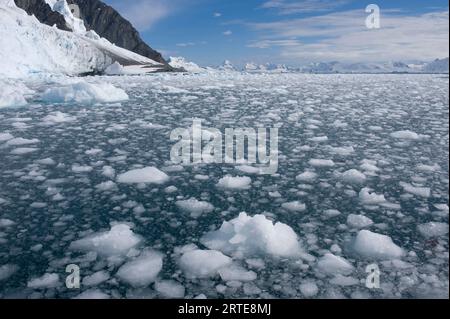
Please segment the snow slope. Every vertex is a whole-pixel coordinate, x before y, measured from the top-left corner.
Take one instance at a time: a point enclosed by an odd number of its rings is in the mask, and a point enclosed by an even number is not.
[[[179,69],[183,69],[189,72],[197,73],[206,71],[206,69],[201,67],[196,64],[192,62],[187,61],[184,57],[170,57],[168,63],[174,68]]]
[[[28,16],[25,11],[16,7],[13,0],[0,0],[0,76],[7,78],[23,78],[38,73],[45,73],[75,75],[92,72],[102,72],[115,61],[119,61],[122,65],[145,65],[149,67],[143,73],[154,71],[164,67],[162,64],[119,47],[112,44],[105,39],[101,38],[92,31],[84,32],[82,27],[75,21],[71,22],[77,32],[67,32],[42,24],[33,16]],[[59,0],[54,6],[64,8],[67,4],[65,0]]]

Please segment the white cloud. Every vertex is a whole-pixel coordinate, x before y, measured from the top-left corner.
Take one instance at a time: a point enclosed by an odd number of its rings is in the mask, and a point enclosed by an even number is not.
[[[193,42],[188,42],[186,43],[177,43],[176,46],[181,47],[187,47],[194,46],[197,44]]]
[[[359,62],[397,60],[430,60],[435,58],[448,56],[449,45],[448,40],[449,33],[448,20],[448,11],[428,13],[420,15],[403,15],[398,12],[382,12],[381,21],[381,29],[367,29],[365,25],[366,13],[362,10],[353,10],[300,19],[293,19],[267,23],[257,23],[249,24],[253,29],[261,33],[261,39],[250,42],[248,46],[261,48],[280,47],[282,58],[297,62],[333,60]]]
[[[222,16],[222,13],[218,12],[216,12],[212,15],[217,18],[218,18]]]
[[[223,31],[223,35],[227,36],[231,36],[232,35],[232,31],[228,30],[224,32]]]
[[[349,0],[336,0],[332,1],[328,0],[305,0],[301,1],[297,0],[270,0],[265,2],[262,6],[262,8],[271,9],[275,9],[281,14],[289,14],[304,13],[326,11],[331,10],[345,4],[349,2]]]

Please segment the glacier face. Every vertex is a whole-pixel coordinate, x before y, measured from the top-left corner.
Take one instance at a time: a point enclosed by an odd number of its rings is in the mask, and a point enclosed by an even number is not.
[[[448,297],[448,155],[448,77],[432,75],[352,75],[244,74],[236,72],[213,72],[198,74],[159,74],[143,77],[88,77],[81,79],[50,77],[7,82],[10,88],[16,88],[17,99],[5,101],[9,106],[0,110],[0,289],[0,297],[73,298],[207,297],[212,298],[403,298]],[[205,126],[223,129],[230,127],[280,127],[279,170],[275,175],[261,175],[250,167],[223,165],[173,165],[170,161],[170,131],[191,126],[193,117],[205,119]],[[64,284],[67,264],[79,265],[82,278],[81,290],[68,290]],[[381,289],[368,289],[365,284],[367,266],[376,263],[381,271]],[[109,100],[95,94],[88,104],[83,97],[90,96],[91,88],[103,88],[120,97],[123,90],[129,98]],[[247,187],[238,189],[217,187],[226,176],[244,179]],[[71,87],[77,90],[61,90],[64,101],[46,98],[45,92]],[[161,183],[153,183],[161,175]]]
[[[75,75],[86,73],[102,72],[116,60],[123,65],[135,65],[146,66],[145,70],[141,69],[138,73],[152,72],[164,69],[164,65],[155,61],[114,45],[105,39],[100,37],[92,30],[87,32],[81,20],[74,18],[68,7],[65,0],[54,2],[53,9],[64,14],[66,21],[73,28],[74,32],[63,31],[40,23],[35,17],[27,15],[25,11],[18,9],[12,0],[0,0],[0,62],[0,75],[7,78],[23,78],[37,73]]]

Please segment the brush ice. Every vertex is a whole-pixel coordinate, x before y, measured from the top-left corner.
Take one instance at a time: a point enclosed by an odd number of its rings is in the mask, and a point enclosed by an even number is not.
[[[348,261],[341,257],[328,253],[319,259],[317,266],[320,271],[326,274],[330,275],[345,274],[349,274],[353,272],[354,268]]]
[[[232,259],[218,251],[214,250],[192,250],[184,253],[181,257],[179,261],[179,265],[188,277],[193,278],[207,278],[216,275],[221,268],[228,266],[232,263]]]
[[[155,167],[147,167],[145,168],[132,170],[122,174],[118,175],[117,180],[119,183],[130,184],[163,184],[169,181],[169,176]]]
[[[133,233],[129,225],[123,224],[119,224],[112,227],[110,231],[94,234],[83,239],[73,242],[70,246],[71,250],[86,252],[90,252],[92,251],[104,256],[126,255],[130,249],[134,248],[141,242],[141,238]]]
[[[59,276],[59,275],[55,273],[47,273],[42,276],[43,277],[35,278],[33,279],[28,282],[27,287],[37,289],[50,288],[54,288],[60,285]]]
[[[248,257],[262,255],[267,255],[277,257],[297,257],[302,251],[297,234],[287,225],[279,222],[274,224],[263,215],[258,215],[251,217],[245,213],[241,213],[238,217],[228,222],[224,222],[219,230],[210,232],[202,237],[201,242],[208,248],[221,251],[228,255],[234,255],[238,257]]]
[[[198,199],[187,199],[189,200],[176,201],[176,206],[183,211],[190,213],[191,217],[195,218],[199,217],[203,214],[209,213],[213,211],[215,207],[211,204],[207,202],[201,201],[196,200]]]
[[[155,281],[163,266],[163,257],[160,253],[152,251],[145,251],[142,255],[131,261],[125,264],[121,267],[117,273],[117,276],[124,282],[134,287],[145,287]]]
[[[396,245],[389,236],[378,234],[367,230],[363,230],[358,233],[352,245],[352,250],[362,257],[366,259],[373,260],[383,260],[398,259],[402,257],[404,253],[403,249]]]
[[[250,188],[251,180],[251,178],[247,177],[241,177],[225,176],[218,181],[217,187],[220,188],[228,190],[245,190]]]
[[[84,82],[75,83],[48,89],[43,93],[42,98],[43,101],[51,103],[107,103],[124,101],[130,99],[124,90],[117,88],[111,84],[107,83],[99,83],[95,84]]]
[[[425,237],[429,238],[434,237],[439,237],[446,236],[449,232],[449,226],[447,223],[431,222],[430,223],[422,224],[418,226],[418,229],[421,234]]]

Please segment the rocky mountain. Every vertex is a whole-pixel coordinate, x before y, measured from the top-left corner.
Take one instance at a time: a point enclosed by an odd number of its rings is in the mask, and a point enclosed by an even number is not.
[[[80,10],[80,17],[88,31],[92,30],[101,37],[118,46],[168,66],[167,62],[163,58],[161,54],[150,47],[142,40],[137,30],[133,27],[131,23],[124,18],[113,8],[98,0],[67,0],[67,4],[76,4]],[[52,0],[14,0],[17,6],[23,9],[29,14],[33,14],[40,22],[51,26],[55,25],[62,30],[70,30],[71,26],[67,22],[62,14],[49,5],[57,6],[64,1]]]
[[[16,5],[26,11],[29,15],[33,15],[42,23],[46,24],[50,26],[56,25],[58,29],[68,31],[72,30],[68,27],[64,18],[60,13],[53,11],[49,5],[43,0],[14,0]]]

